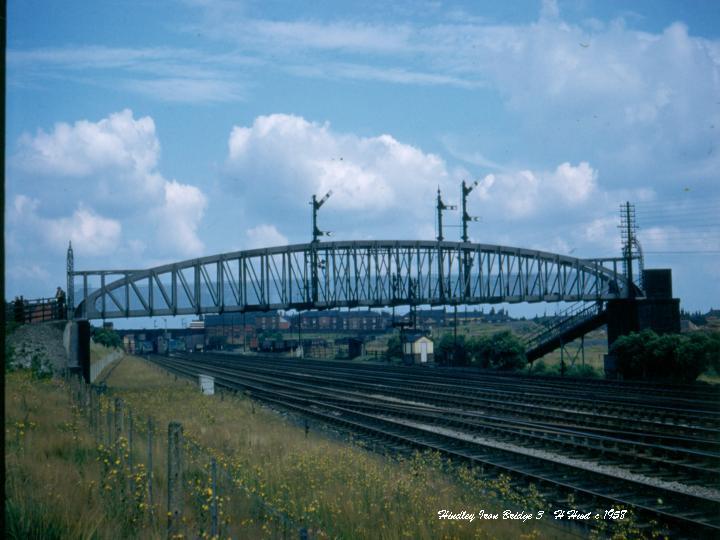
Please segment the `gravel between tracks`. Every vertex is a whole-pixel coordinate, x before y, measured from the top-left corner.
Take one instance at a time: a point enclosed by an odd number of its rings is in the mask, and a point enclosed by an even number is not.
[[[427,403],[408,400],[401,399],[393,397],[380,394],[361,394],[368,397],[385,401],[403,404],[419,406],[425,408],[430,408],[437,409],[438,407],[431,405]]]
[[[641,482],[656,487],[720,502],[720,491],[702,486],[689,486],[675,481],[669,482],[632,472],[616,467],[608,466],[568,457],[560,456],[543,450],[527,448],[472,435],[459,431],[378,414],[378,418],[420,429],[430,432],[449,436],[486,446],[519,453],[586,470],[606,474],[621,479]]]

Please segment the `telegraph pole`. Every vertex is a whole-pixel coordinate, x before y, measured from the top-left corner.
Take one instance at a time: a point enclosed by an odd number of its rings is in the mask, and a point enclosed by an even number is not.
[[[624,242],[623,253],[627,280],[628,284],[627,297],[634,298],[633,271],[633,247],[637,242],[635,237],[637,230],[635,218],[635,207],[628,202],[621,206],[621,235]]]

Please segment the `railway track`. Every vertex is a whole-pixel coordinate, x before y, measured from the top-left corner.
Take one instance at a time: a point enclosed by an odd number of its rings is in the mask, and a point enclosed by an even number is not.
[[[573,398],[557,398],[553,404],[543,403],[544,396],[538,399],[538,390],[533,386],[520,391],[516,385],[508,392],[492,391],[490,396],[483,388],[475,389],[475,383],[447,381],[443,375],[437,376],[434,381],[427,376],[414,377],[409,373],[385,373],[385,369],[376,367],[372,373],[366,374],[365,366],[356,372],[343,363],[336,366],[329,362],[320,362],[320,366],[301,364],[291,360],[271,360],[261,357],[244,357],[241,364],[225,355],[216,356],[205,354],[201,358],[205,365],[227,366],[272,375],[282,375],[282,379],[326,385],[333,388],[360,389],[367,393],[378,392],[399,399],[416,400],[456,409],[476,411],[553,423],[557,426],[595,428],[600,432],[612,426],[612,432],[626,437],[642,439],[652,443],[695,447],[698,450],[720,451],[720,410],[713,416],[710,409],[719,405],[708,400],[701,402],[702,410],[694,411],[684,408],[676,410],[666,405],[656,418],[639,419],[634,411],[636,398],[608,412],[604,399],[597,395],[592,401],[593,407],[585,403],[576,409]],[[553,388],[553,395],[566,392],[562,389]],[[494,384],[482,380],[481,385]]]
[[[695,394],[689,389],[664,389],[665,405],[650,397],[659,395],[659,390],[632,384],[623,392],[622,385],[587,385],[594,393],[594,399],[574,398],[571,382],[546,380],[535,386],[506,376],[482,378],[474,374],[456,374],[437,369],[433,372],[347,364],[204,354],[181,358],[152,357],[155,362],[176,373],[194,378],[201,373],[214,376],[218,385],[252,392],[253,397],[316,419],[398,445],[438,450],[447,456],[524,478],[565,496],[570,492],[593,504],[626,505],[649,519],[658,519],[688,537],[720,537],[720,418],[711,392]],[[639,414],[624,410],[636,405],[643,411]],[[650,405],[639,404],[647,393]],[[558,397],[560,390],[570,390]]]

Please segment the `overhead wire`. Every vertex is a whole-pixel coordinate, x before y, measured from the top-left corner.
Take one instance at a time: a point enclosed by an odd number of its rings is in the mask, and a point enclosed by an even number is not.
[[[700,250],[694,251],[696,250],[674,251],[647,251],[647,250],[642,253],[647,254],[656,254],[671,255],[694,254],[720,254],[720,250]]]
[[[677,203],[691,203],[693,202],[703,204],[716,204],[720,203],[720,199],[714,198],[709,199],[705,198],[695,198],[688,196],[684,197],[674,198],[665,198],[656,200],[642,201],[633,203],[636,207],[640,206],[657,207],[669,207],[677,205]]]

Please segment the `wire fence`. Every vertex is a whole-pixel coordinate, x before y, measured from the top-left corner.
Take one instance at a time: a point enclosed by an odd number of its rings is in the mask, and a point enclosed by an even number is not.
[[[184,432],[182,424],[172,421],[165,427],[150,416],[137,413],[120,398],[108,396],[101,387],[87,384],[81,379],[72,377],[67,380],[70,397],[83,410],[88,427],[96,441],[97,458],[101,465],[101,481],[97,483],[109,517],[121,524],[123,537],[153,530],[155,535],[170,538],[246,538],[309,539],[328,536],[327,531],[311,530],[263,498],[257,484],[258,480],[227,457]]]
[[[106,355],[100,360],[91,364],[90,367],[90,382],[94,383],[105,369],[110,365],[124,356],[124,350],[116,349]]]

